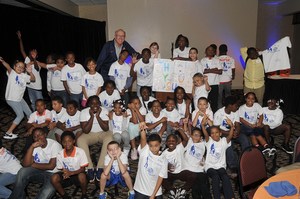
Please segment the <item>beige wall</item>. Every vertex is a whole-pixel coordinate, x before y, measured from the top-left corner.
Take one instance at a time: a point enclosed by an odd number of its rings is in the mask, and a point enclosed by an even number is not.
[[[243,46],[252,46],[256,44],[257,10],[258,4],[257,0],[246,1],[234,0],[229,1],[211,0],[202,1],[196,0],[183,1],[181,0],[153,0],[149,1],[133,0],[110,0],[107,2],[108,22],[108,38],[112,39],[114,35],[114,31],[120,28],[125,30],[127,35],[126,39],[137,51],[141,51],[143,48],[148,47],[151,42],[155,41],[159,43],[161,54],[163,58],[170,58],[171,54],[171,42],[174,42],[178,34],[182,34],[188,37],[190,42],[190,46],[198,48],[199,52],[199,59],[204,57],[204,49],[209,45],[213,43],[219,45],[225,42],[228,46],[229,50],[228,54],[236,59],[237,70],[236,80],[233,81],[233,88],[242,88],[242,79],[243,69],[240,60],[240,54],[239,49]]]

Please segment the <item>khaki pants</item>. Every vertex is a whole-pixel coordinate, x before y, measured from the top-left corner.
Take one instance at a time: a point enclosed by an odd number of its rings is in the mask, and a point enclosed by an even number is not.
[[[85,151],[89,164],[87,167],[87,169],[95,168],[93,167],[93,163],[90,156],[89,147],[91,145],[93,145],[99,142],[103,145],[102,146],[100,157],[97,166],[97,168],[104,168],[104,161],[105,157],[107,154],[107,146],[109,142],[113,141],[113,133],[110,131],[100,131],[102,132],[95,133],[91,132],[87,134],[83,134],[78,138],[77,143],[78,147],[83,149]]]
[[[283,167],[279,168],[276,172],[276,174],[282,173],[288,171],[299,169],[300,169],[300,162],[296,162],[296,163]]]
[[[258,103],[262,106],[263,106],[263,100],[265,89],[265,85],[264,85],[262,87],[255,89],[253,89],[247,88],[245,85],[243,89],[244,89],[244,94],[248,94],[246,93],[251,92],[255,93]]]

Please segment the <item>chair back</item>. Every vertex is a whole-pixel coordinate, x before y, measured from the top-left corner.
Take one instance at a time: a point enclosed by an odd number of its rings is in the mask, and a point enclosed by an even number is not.
[[[293,160],[293,162],[294,164],[297,157],[300,152],[300,140],[299,142],[300,138],[300,136],[296,141],[294,147]]]

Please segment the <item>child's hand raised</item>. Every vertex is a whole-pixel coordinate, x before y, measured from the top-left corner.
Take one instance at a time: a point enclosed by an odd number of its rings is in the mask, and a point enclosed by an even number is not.
[[[234,127],[234,126],[231,120],[226,116],[226,119],[225,120],[228,125],[232,127]]]
[[[122,151],[120,146],[117,151],[116,159],[117,158],[118,158],[122,155]]]
[[[123,114],[122,112],[123,117],[126,118],[131,115],[127,113],[127,112],[126,110]]]
[[[109,117],[109,120],[113,120],[113,111],[112,110],[110,111],[109,112],[107,116]]]
[[[205,112],[204,114],[201,110],[200,112],[200,108],[197,113],[199,115],[203,117],[205,114]]]
[[[203,78],[204,81],[208,81],[208,76],[206,75],[204,75]]]
[[[21,39],[21,33],[22,32],[18,31],[16,33],[18,37],[18,39]]]
[[[141,122],[137,125],[139,125],[139,130],[141,131],[148,128],[149,127],[147,127],[145,122]]]
[[[208,121],[209,118],[208,117],[205,113],[204,116],[201,122],[201,126],[205,126],[205,125]]]
[[[133,53],[132,56],[132,64],[136,64],[139,60],[138,58],[137,60],[137,55],[138,57],[137,53]]]
[[[182,120],[184,124],[188,124],[188,120],[190,119],[187,118],[185,118]]]

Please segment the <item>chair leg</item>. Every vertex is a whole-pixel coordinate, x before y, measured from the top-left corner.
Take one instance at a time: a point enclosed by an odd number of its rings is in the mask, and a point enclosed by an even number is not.
[[[119,196],[118,185],[119,184],[115,184],[114,186],[115,192],[115,196]]]

